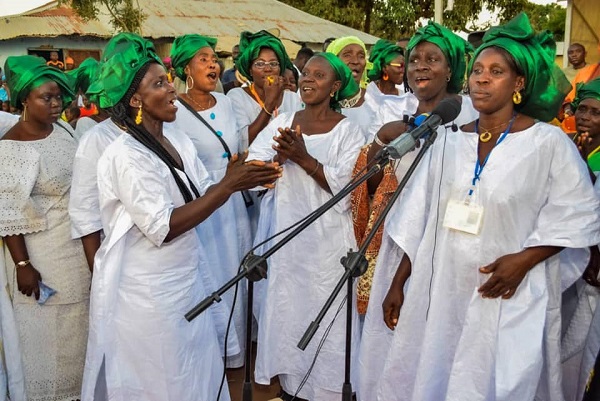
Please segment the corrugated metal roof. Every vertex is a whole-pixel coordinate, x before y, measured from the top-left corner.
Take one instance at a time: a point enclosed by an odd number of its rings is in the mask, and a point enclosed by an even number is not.
[[[367,44],[374,44],[377,38],[363,32],[316,17],[274,0],[139,0],[140,5],[148,16],[143,25],[143,35],[154,39],[163,38],[173,38],[186,33],[197,33],[219,37],[225,36],[236,37],[243,31],[257,31],[261,29],[279,28],[281,38],[301,42],[319,43],[330,37],[337,37],[351,35],[357,36]],[[62,6],[37,9],[29,13],[0,19],[0,40],[31,36],[50,37],[69,35],[81,35],[96,36],[108,38],[115,33],[108,20],[108,13],[104,11],[98,20],[84,21],[69,8]]]
[[[114,31],[107,21],[97,20],[84,21],[83,19],[76,15],[72,9],[65,7],[57,7],[59,8],[50,9],[29,14],[24,14],[6,17],[0,17],[0,40],[5,40],[23,37],[50,37],[76,35],[94,36],[106,38],[112,36]]]

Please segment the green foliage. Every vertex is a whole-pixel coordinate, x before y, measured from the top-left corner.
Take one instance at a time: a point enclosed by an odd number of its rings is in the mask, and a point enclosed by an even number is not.
[[[537,30],[549,30],[553,35],[555,41],[564,41],[565,27],[566,9],[554,3],[545,5],[540,5],[532,3],[526,3],[526,4],[523,10],[528,14],[533,27]]]
[[[419,19],[434,19],[434,0],[279,0],[292,6],[314,15],[391,40],[412,35],[419,26]],[[484,10],[497,10],[502,22],[507,21],[522,11],[526,11],[536,29],[548,29],[554,34],[555,40],[562,40],[564,36],[565,9],[556,4],[538,5],[525,0],[454,0],[452,10],[444,10],[444,24],[452,30],[470,32],[489,28],[490,23],[476,24],[479,14]],[[444,0],[444,5],[447,5],[448,0]]]
[[[99,13],[102,6],[107,9],[110,15],[110,22],[117,31],[126,32],[134,32],[141,33],[142,25],[146,17],[139,5],[138,0],[128,0],[59,0],[59,4],[66,4],[73,8],[84,20],[97,19]]]
[[[313,15],[333,21],[349,27],[362,30],[364,25],[364,9],[360,7],[360,3],[365,3],[360,1],[350,0],[283,0],[282,2]]]

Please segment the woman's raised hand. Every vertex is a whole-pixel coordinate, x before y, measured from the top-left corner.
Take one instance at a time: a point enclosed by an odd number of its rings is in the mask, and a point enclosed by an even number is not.
[[[221,182],[229,187],[232,192],[236,192],[262,186],[268,188],[273,188],[276,180],[281,177],[282,169],[277,162],[269,163],[262,161],[254,160],[246,162],[248,153],[246,150],[242,155],[234,154],[231,159],[228,165],[226,174]]]
[[[283,94],[285,89],[285,85],[283,77],[276,75],[270,76],[265,76],[263,86],[265,95],[264,106],[267,110],[268,113],[272,114],[277,107],[282,103],[283,99]]]
[[[591,144],[592,139],[587,132],[585,132],[577,136],[576,140],[576,144],[581,156],[582,156],[583,160],[587,161],[587,158],[589,150],[587,145]]]

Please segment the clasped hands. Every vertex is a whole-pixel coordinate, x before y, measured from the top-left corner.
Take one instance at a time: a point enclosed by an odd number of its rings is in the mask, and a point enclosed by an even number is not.
[[[272,137],[276,143],[271,147],[278,153],[273,160],[281,164],[285,163],[288,159],[301,166],[310,165],[310,166],[314,165],[314,159],[307,151],[301,130],[298,124],[294,130],[288,127],[282,128],[277,128],[280,135]]]
[[[275,145],[274,143],[273,148],[277,153],[272,162],[268,162],[257,160],[246,161],[247,151],[241,155],[236,154],[231,157],[226,176],[234,182],[232,186],[236,191],[254,188],[260,186],[270,189],[275,188],[275,181],[282,176],[282,164],[290,160],[302,166],[308,165],[314,163],[314,159],[308,153],[300,130],[300,126],[296,126],[295,130],[288,128],[278,128],[280,135],[274,137]]]

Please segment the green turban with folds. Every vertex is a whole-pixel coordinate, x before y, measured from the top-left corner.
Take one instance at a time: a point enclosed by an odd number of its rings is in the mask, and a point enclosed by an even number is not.
[[[429,21],[428,25],[420,28],[410,40],[407,46],[407,52],[406,57],[409,61],[411,51],[421,42],[429,42],[434,44],[440,48],[445,57],[451,72],[451,76],[447,86],[448,93],[458,93],[462,90],[467,66],[467,62],[466,58],[473,52],[472,46],[466,41],[447,28],[435,22]]]
[[[399,56],[405,54],[402,48],[390,42],[380,38],[375,44],[371,50],[369,60],[373,67],[368,72],[368,76],[369,80],[374,81],[379,80],[383,74],[383,68]]]
[[[582,100],[590,98],[600,101],[600,78],[596,78],[596,79],[589,81],[586,83],[578,83],[576,87],[576,94],[574,99],[571,105],[573,110],[576,110]]]
[[[338,103],[339,101],[353,97],[359,92],[360,88],[354,79],[352,72],[346,64],[340,60],[337,56],[332,53],[316,53],[313,57],[322,57],[330,64],[336,76],[337,80],[341,81],[340,89],[335,93],[330,102],[333,107],[337,109],[339,108]]]
[[[100,65],[98,61],[91,57],[89,57],[82,62],[77,69],[67,72],[67,74],[74,78],[75,82],[74,87],[75,91],[80,91],[85,94],[92,83],[97,81],[99,77],[100,71]],[[91,101],[95,102],[96,99],[90,99]]]
[[[87,91],[89,95],[98,99],[98,104],[100,108],[109,108],[114,106],[123,98],[130,88],[136,75],[145,64],[153,62],[163,65],[160,57],[156,54],[154,46],[151,42],[136,34],[130,33],[120,33],[111,39],[104,50],[103,61],[100,72],[98,81],[94,82]]]
[[[516,110],[533,118],[543,121],[550,121],[557,115],[565,97],[571,89],[571,85],[555,63],[556,45],[549,31],[535,33],[526,14],[521,13],[504,25],[493,27],[488,30],[484,36],[482,45],[478,48],[469,69],[469,74],[476,58],[485,48],[496,47],[503,49],[511,55],[525,76],[525,86],[522,92],[522,102],[514,106]]]
[[[237,70],[248,80],[252,81],[251,71],[252,63],[258,56],[261,49],[266,48],[273,50],[275,53],[280,65],[280,75],[284,74],[285,70],[294,68],[292,63],[287,54],[281,40],[267,31],[262,30],[256,33],[245,31],[241,33],[239,44],[240,55],[236,61]]]
[[[341,51],[347,46],[352,44],[356,44],[362,47],[365,53],[365,57],[367,55],[367,51],[364,42],[355,36],[346,36],[337,39],[330,43],[325,52],[338,56]],[[360,87],[364,88],[367,84],[367,70],[370,70],[372,68],[372,64],[368,61],[367,61],[363,75],[360,82]]]
[[[57,83],[61,91],[63,102],[63,109],[70,105],[74,98],[73,79],[60,70],[47,65],[44,59],[36,56],[27,55],[23,56],[11,56],[7,58],[4,67],[6,79],[11,95],[10,102],[13,107],[21,107],[22,103],[32,90],[48,82],[53,81]]]
[[[176,38],[172,46],[171,53],[171,64],[174,69],[176,74],[181,80],[185,81],[187,77],[184,71],[185,68],[189,62],[201,48],[208,47],[212,48],[214,50],[217,43],[217,39],[196,34],[188,34]]]

